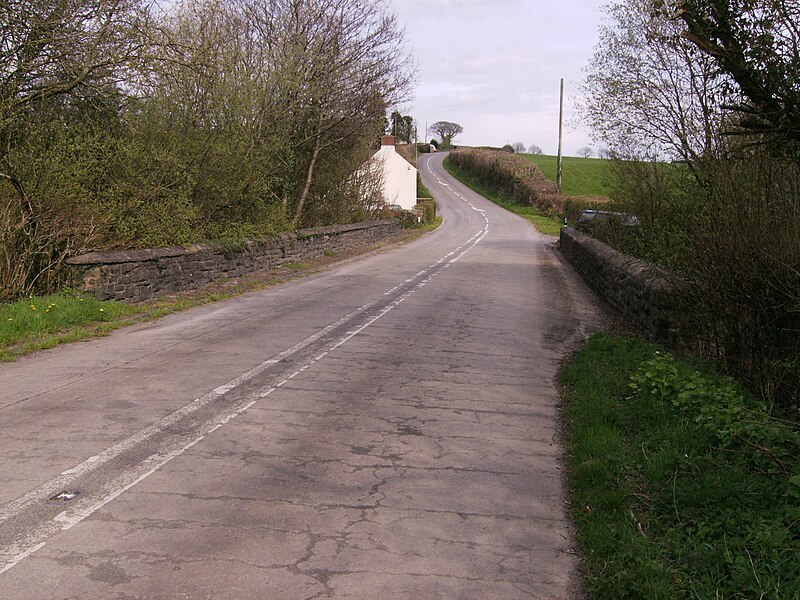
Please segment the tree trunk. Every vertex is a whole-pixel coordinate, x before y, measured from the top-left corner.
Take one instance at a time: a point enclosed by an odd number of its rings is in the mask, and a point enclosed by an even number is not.
[[[301,218],[304,205],[310,190],[317,161],[320,153],[321,145],[322,113],[320,113],[317,125],[313,151],[311,157],[307,171],[305,183],[298,199],[294,217],[292,221],[292,227],[297,228]]]

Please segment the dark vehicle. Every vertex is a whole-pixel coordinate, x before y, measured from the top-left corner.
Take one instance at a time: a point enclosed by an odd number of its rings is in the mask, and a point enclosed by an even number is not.
[[[576,229],[583,231],[591,231],[595,225],[615,222],[625,226],[634,227],[640,224],[637,216],[621,212],[597,210],[582,210],[576,221]]]

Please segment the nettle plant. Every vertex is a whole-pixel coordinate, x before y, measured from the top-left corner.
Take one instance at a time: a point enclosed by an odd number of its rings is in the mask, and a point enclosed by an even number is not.
[[[698,371],[682,368],[672,354],[658,351],[632,375],[629,385],[634,397],[645,398],[652,402],[662,402],[673,406],[680,410],[684,418],[694,423],[701,431],[709,436],[715,447],[721,450],[742,451],[753,460],[757,469],[776,474],[790,476],[790,495],[800,497],[800,473],[796,473],[797,459],[800,454],[800,436],[796,424],[772,416],[767,406],[758,402],[752,395],[748,394],[730,377],[720,376],[712,378]]]

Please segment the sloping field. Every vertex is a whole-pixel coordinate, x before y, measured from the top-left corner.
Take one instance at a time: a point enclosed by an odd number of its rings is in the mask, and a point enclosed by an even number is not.
[[[613,175],[611,161],[604,159],[593,158],[563,157],[563,192],[568,195],[575,196],[598,195],[611,197],[612,193],[612,179]],[[548,179],[556,182],[557,156],[519,154],[537,165]]]

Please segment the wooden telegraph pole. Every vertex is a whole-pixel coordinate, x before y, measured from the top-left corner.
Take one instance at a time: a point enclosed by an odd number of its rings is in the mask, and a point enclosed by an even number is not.
[[[418,159],[418,130],[416,124],[416,120],[414,120],[413,122],[412,120],[412,125],[414,132],[414,153],[415,163]]]
[[[560,98],[559,121],[558,155],[557,156],[557,185],[560,193],[562,190],[562,177],[563,173],[562,160],[563,121],[563,112],[564,90],[564,81],[563,77],[560,81]]]

